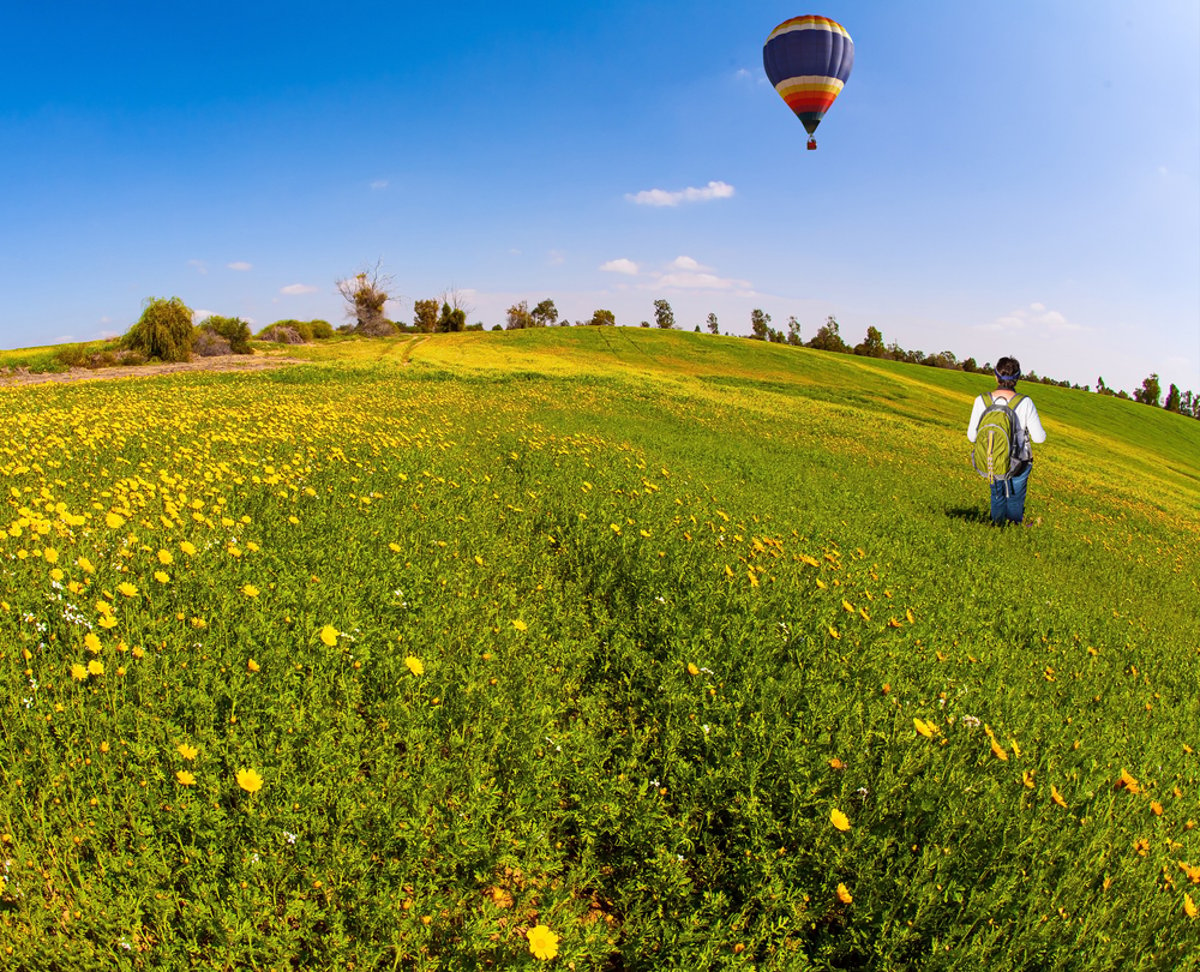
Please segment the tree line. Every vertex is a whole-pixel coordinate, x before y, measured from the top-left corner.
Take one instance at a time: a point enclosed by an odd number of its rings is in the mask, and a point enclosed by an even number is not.
[[[485,329],[481,322],[468,326],[466,320],[472,309],[463,304],[460,293],[454,289],[436,299],[415,300],[412,327],[387,321],[382,315],[392,280],[381,273],[378,265],[336,283],[348,306],[348,316],[357,322],[347,328],[369,334],[385,334],[397,331],[446,332]],[[819,350],[984,374],[993,374],[992,362],[978,363],[973,356],[960,361],[951,350],[929,353],[915,349],[905,350],[896,341],[886,344],[880,329],[869,325],[862,341],[852,346],[841,337],[839,322],[831,314],[808,342],[802,339],[800,324],[795,316],[789,316],[784,331],[771,326],[771,315],[758,308],[751,310],[749,339]],[[1158,374],[1150,374],[1133,394],[1109,388],[1100,376],[1095,392],[1167,409],[1200,420],[1200,394],[1182,390],[1171,383],[1164,402]],[[561,317],[552,299],[546,298],[531,308],[525,299],[507,308],[504,329],[512,330],[536,327],[570,326],[572,322]],[[668,300],[660,298],[653,301],[654,326],[661,329],[677,329],[675,315]],[[1091,391],[1091,386],[1050,378],[1032,370],[1023,376],[1024,381]],[[590,319],[573,321],[575,326],[616,326],[616,317],[610,309],[596,309]],[[709,333],[720,334],[718,315],[709,312],[704,325]],[[640,327],[652,327],[649,320],[642,320]],[[498,323],[491,330],[502,330]]]

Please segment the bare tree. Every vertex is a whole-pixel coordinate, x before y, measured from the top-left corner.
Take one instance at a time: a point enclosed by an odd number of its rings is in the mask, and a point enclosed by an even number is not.
[[[440,295],[440,302],[449,306],[452,312],[462,311],[463,320],[474,313],[475,308],[466,301],[466,292],[461,290],[456,285],[452,285]]]
[[[395,326],[383,315],[384,304],[391,298],[389,292],[394,286],[394,280],[391,275],[382,272],[381,262],[377,261],[374,267],[363,269],[353,276],[336,281],[337,290],[347,303],[347,317],[356,320],[355,330],[368,336],[381,336],[395,333]]]

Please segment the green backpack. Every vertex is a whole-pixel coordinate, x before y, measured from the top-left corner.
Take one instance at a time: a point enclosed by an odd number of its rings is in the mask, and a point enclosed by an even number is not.
[[[989,393],[986,406],[977,427],[977,435],[971,457],[972,464],[977,472],[990,483],[1004,482],[1010,479],[1020,464],[1018,435],[1019,425],[1015,413],[1016,406],[1025,396],[1017,394],[1007,401],[1002,397],[998,398]]]

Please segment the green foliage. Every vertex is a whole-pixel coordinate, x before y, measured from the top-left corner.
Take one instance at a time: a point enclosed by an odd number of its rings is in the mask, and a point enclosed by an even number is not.
[[[438,322],[438,302],[434,299],[414,300],[414,310],[413,325],[418,332],[431,333],[437,330]]]
[[[1134,400],[1140,403],[1158,407],[1161,396],[1161,388],[1158,375],[1154,373],[1143,380],[1142,387],[1134,391],[1133,396]]]
[[[547,298],[538,303],[530,313],[536,325],[542,327],[553,326],[558,322],[559,314],[553,300]]]
[[[675,328],[676,324],[672,308],[666,299],[656,299],[654,302],[654,315],[656,327],[667,330]]]
[[[386,342],[350,340],[314,350],[324,363],[253,375],[199,375],[9,391],[0,445],[8,502],[0,529],[0,690],[8,701],[1,743],[0,951],[12,968],[481,968],[863,970],[1188,968],[1197,926],[1183,911],[1196,887],[1180,864],[1200,865],[1197,617],[1200,426],[1163,410],[1049,386],[1034,393],[1051,438],[1038,449],[1026,531],[986,526],[986,492],[966,463],[965,416],[990,377],[675,331],[557,327]],[[554,964],[533,960],[523,932],[541,923],[560,936]],[[1008,593],[987,611],[974,608],[999,578]],[[237,781],[246,768],[264,780],[253,794]]]
[[[814,337],[809,341],[807,346],[812,349],[839,353],[850,353],[850,348],[840,336],[840,327],[835,317],[829,316],[826,321],[818,330]]]
[[[611,310],[603,309],[597,309],[590,320],[585,323],[591,326],[616,326],[615,314]]]
[[[464,331],[466,327],[466,312],[460,308],[452,308],[448,302],[443,302],[440,315],[437,322],[437,331],[443,333],[452,333]]]
[[[147,298],[140,320],[132,326],[123,339],[123,346],[127,349],[143,353],[148,359],[172,362],[188,360],[194,338],[193,313],[178,297],[166,298]]]
[[[864,340],[853,348],[853,354],[875,358],[881,358],[886,356],[886,348],[880,331],[875,326],[869,326]]]
[[[251,354],[252,350],[249,343],[251,333],[249,325],[244,321],[236,317],[214,316],[209,317],[200,325],[200,329],[210,331],[220,336],[229,344],[231,353],[238,354]],[[309,339],[311,339],[312,331],[308,326]]]
[[[315,319],[309,322],[313,340],[326,340],[332,338],[334,333],[334,329],[330,322],[319,319]]]
[[[523,300],[507,309],[505,329],[510,330],[520,330],[539,326],[529,310],[527,301]]]
[[[758,308],[754,308],[751,314],[751,339],[763,341],[769,338],[771,316]]]

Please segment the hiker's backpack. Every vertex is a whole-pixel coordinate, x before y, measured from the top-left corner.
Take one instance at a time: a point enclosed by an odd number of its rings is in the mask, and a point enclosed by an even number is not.
[[[972,464],[977,472],[990,483],[1008,481],[1020,465],[1019,423],[1014,409],[1025,396],[1017,394],[1007,401],[1002,397],[995,397],[989,392],[985,409],[978,423],[977,434],[971,457]]]

